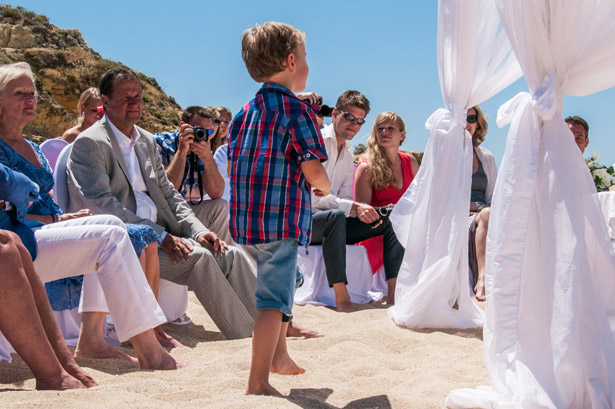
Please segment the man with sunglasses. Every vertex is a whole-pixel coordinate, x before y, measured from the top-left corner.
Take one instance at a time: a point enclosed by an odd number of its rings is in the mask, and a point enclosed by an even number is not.
[[[381,217],[373,207],[367,204],[352,201],[354,162],[350,141],[360,130],[370,109],[369,100],[358,91],[350,90],[344,92],[338,99],[332,113],[332,124],[325,127],[322,133],[329,159],[323,164],[331,182],[331,194],[323,198],[318,190],[314,190],[312,197],[312,207],[313,211],[311,244],[322,244],[326,271],[329,284],[334,290],[337,312],[351,312],[355,310],[347,290],[346,261],[346,244],[353,244],[372,237],[383,235],[384,248],[383,259],[387,262],[401,263],[404,251],[395,235],[388,217]]]
[[[191,106],[183,110],[180,129],[170,133],[155,134],[161,159],[169,180],[178,191],[180,191],[196,215],[203,224],[226,242],[232,243],[228,227],[228,202],[221,199],[224,192],[225,182],[215,162],[211,148],[210,140],[216,133],[221,123],[219,116],[215,109],[209,107]],[[200,138],[195,139],[195,126],[201,132]],[[201,200],[205,193],[212,200]]]

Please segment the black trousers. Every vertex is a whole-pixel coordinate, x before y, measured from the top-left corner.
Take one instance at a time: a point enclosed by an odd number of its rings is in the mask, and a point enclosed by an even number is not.
[[[342,282],[347,284],[346,269],[346,244],[354,244],[366,239],[383,235],[383,262],[386,279],[396,278],[403,260],[404,250],[396,237],[389,219],[384,217],[382,222],[378,227],[374,228],[354,217],[346,217],[342,210],[328,210],[312,214],[312,234],[311,245],[322,244],[325,267],[329,285]]]

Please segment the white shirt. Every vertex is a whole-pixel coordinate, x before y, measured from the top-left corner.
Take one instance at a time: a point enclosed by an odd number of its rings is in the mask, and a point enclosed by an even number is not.
[[[223,143],[216,151],[214,155],[214,160],[216,164],[218,169],[224,180],[225,184],[224,193],[223,191],[222,199],[230,202],[230,185],[228,173],[227,169],[228,165],[228,145]]]
[[[140,137],[140,135],[134,126],[133,126],[130,138],[123,134],[107,117],[107,121],[113,133],[117,140],[128,170],[128,176],[135,195],[137,208],[136,215],[142,218],[156,222],[157,218],[157,209],[155,204],[148,194],[146,185],[143,178],[135,151],[134,146]]]
[[[345,214],[348,218],[353,202],[352,198],[353,180],[355,166],[351,149],[353,148],[347,140],[338,157],[337,141],[332,123],[323,128],[322,133],[328,158],[323,164],[324,167],[331,183],[331,192],[328,196],[320,198],[312,194],[312,210],[314,213],[320,211],[336,209],[343,210]]]

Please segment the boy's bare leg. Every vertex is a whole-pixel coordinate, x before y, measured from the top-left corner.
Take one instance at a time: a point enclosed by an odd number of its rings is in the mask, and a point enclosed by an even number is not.
[[[252,354],[250,370],[246,394],[267,395],[281,396],[280,392],[269,384],[269,374],[272,367],[273,358],[276,351],[280,336],[286,332],[282,332],[282,315],[281,311],[272,309],[258,309],[252,339]]]
[[[0,231],[0,257],[3,261],[0,265],[0,275],[2,282],[0,289],[0,298],[2,302],[0,310],[0,329],[16,351],[32,371],[36,379],[36,389],[55,389],[59,390],[68,389],[84,388],[83,383],[65,371],[58,359],[49,341],[38,312],[35,300],[24,266],[21,253],[21,247],[27,253],[18,237],[12,233]],[[28,252],[27,259],[31,260]]]
[[[136,359],[110,346],[104,340],[103,335],[103,328],[106,316],[105,312],[83,312],[82,319],[77,347],[76,347],[74,356],[80,358],[103,359],[119,359],[131,362],[136,362]]]
[[[356,310],[352,304],[345,284],[346,283],[343,282],[339,283],[334,283],[333,286],[335,296],[336,304],[336,310],[339,312],[355,312]]]
[[[280,335],[278,339],[271,366],[271,372],[283,375],[296,375],[305,373],[305,369],[298,366],[291,358],[288,353],[286,342],[286,335],[289,322],[283,322],[281,328]]]

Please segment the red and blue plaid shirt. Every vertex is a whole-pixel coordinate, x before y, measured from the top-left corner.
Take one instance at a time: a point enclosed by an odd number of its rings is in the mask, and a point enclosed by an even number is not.
[[[238,244],[252,245],[293,238],[306,247],[309,243],[311,232],[311,204],[310,187],[300,168],[300,162],[318,159],[322,161],[327,159],[326,151],[314,111],[299,99],[287,88],[279,84],[269,82],[264,84],[253,100],[246,104],[234,118],[230,127],[228,156],[230,164],[230,233]]]

